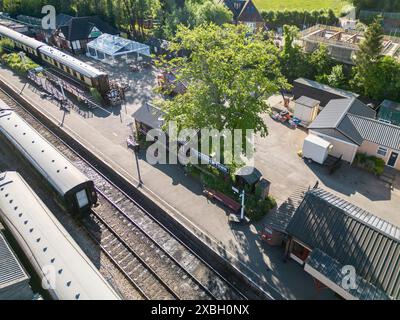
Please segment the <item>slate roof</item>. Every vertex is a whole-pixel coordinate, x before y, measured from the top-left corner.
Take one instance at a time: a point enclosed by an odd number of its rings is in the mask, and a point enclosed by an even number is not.
[[[59,27],[65,25],[72,19],[73,19],[73,16],[61,13],[56,16],[56,27]]]
[[[307,264],[334,283],[338,286],[342,288],[343,275],[341,271],[344,266],[338,261],[328,255],[320,250],[316,248],[311,254],[307,260]],[[357,289],[351,289],[345,290],[349,293],[354,297],[360,300],[389,300],[390,298],[386,293],[379,289],[375,287],[361,277],[356,275],[356,283]]]
[[[163,111],[149,104],[143,104],[132,116],[133,118],[139,122],[144,124],[153,129],[161,129],[164,123],[163,117],[165,114]]]
[[[90,16],[88,17],[74,17],[66,22],[65,24],[60,26],[59,29],[64,35],[68,41],[72,41],[88,39],[94,26],[98,29],[103,33],[111,34],[112,35],[117,35],[118,31],[105,22],[97,16]]]
[[[371,285],[384,292],[393,299],[400,299],[400,229],[396,226],[387,222],[360,208],[321,189],[314,189],[306,193],[302,202],[287,227],[287,233],[300,241],[312,249],[318,249],[339,262],[342,265],[350,265],[355,267],[357,274]]]
[[[360,134],[359,129],[349,117],[352,114],[371,118],[375,118],[376,114],[374,110],[364,104],[356,98],[350,99],[343,99],[331,100],[325,107],[308,128],[312,130],[317,129],[333,129],[337,130],[339,134],[343,135],[347,139],[358,145],[362,144],[364,140],[363,136]]]
[[[350,114],[346,117],[351,124],[359,133],[362,139],[375,143],[382,146],[397,150],[400,150],[400,127],[393,125],[385,123],[372,119],[355,115]]]

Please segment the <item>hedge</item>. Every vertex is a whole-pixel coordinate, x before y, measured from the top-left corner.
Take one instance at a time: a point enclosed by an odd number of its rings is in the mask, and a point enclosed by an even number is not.
[[[299,10],[287,11],[289,10],[281,11],[261,11],[261,15],[262,15],[268,27],[272,29],[276,29],[286,24],[289,25],[296,25],[300,29],[304,29],[304,27],[309,27],[317,24],[336,25],[340,22],[332,9],[328,10],[298,11]]]

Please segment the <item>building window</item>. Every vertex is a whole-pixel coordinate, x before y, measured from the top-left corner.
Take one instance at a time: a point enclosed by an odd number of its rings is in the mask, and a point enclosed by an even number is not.
[[[387,155],[388,149],[383,147],[379,147],[377,151],[377,154],[382,156],[385,157]]]
[[[253,32],[256,30],[256,23],[254,22],[246,22],[247,28],[248,26],[252,33]]]

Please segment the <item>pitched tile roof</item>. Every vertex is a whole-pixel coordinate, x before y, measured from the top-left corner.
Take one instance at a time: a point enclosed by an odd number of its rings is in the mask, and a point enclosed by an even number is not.
[[[394,299],[400,299],[400,228],[387,222],[360,208],[321,189],[314,189],[306,194],[303,201],[294,215],[287,229],[288,233],[312,249],[318,249],[339,262],[340,264],[354,266],[358,275],[374,287],[385,292],[389,296]]]
[[[264,22],[263,18],[254,4],[251,0],[221,0],[229,9],[233,14],[235,20],[243,22]]]
[[[64,34],[65,38],[69,41],[74,41],[79,40],[88,39],[94,27],[101,31],[100,32],[114,35],[118,34],[118,31],[105,22],[97,16],[90,16],[86,17],[74,17],[68,20],[65,24],[60,26],[59,29]]]

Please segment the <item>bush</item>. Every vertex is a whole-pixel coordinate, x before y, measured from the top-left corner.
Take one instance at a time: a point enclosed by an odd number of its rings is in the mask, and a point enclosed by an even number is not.
[[[385,166],[385,162],[383,159],[373,156],[368,156],[367,154],[363,153],[358,153],[356,156],[355,161],[354,163],[359,167],[367,171],[379,176],[379,175],[383,174]]]
[[[276,200],[272,197],[270,196],[263,200],[257,200],[257,197],[255,197],[247,196],[246,205],[246,212],[251,221],[256,222],[261,221],[270,211],[271,210],[277,206]]]
[[[37,68],[39,65],[35,63],[30,59],[26,57],[22,60],[20,55],[17,53],[13,53],[9,54],[3,54],[2,59],[9,67],[17,72],[21,73],[25,73],[30,70]]]
[[[90,92],[93,97],[97,103],[102,103],[103,101],[103,99],[101,95],[97,89],[93,87],[91,89],[90,87]]]
[[[276,29],[279,27],[283,27],[283,25],[294,25],[301,29],[312,26],[318,23],[321,24],[334,25],[338,24],[339,21],[333,10],[329,9],[330,10],[308,11],[299,11],[295,10],[291,11],[286,10],[284,11],[261,11],[261,15],[262,15],[266,23],[269,28]]]
[[[214,176],[215,172],[211,173],[211,169],[206,166],[202,167],[202,171],[198,167],[192,166],[187,166],[185,170],[187,173],[196,178],[200,178],[203,184],[207,187],[222,193],[226,195],[239,202],[240,201],[239,196],[232,191],[232,181],[229,177],[224,179],[224,177],[220,174],[215,175]],[[257,222],[263,219],[271,210],[277,206],[276,200],[270,196],[266,199],[260,199],[260,195],[256,193],[255,195],[247,193],[245,201],[246,210],[246,214],[249,219],[253,222]]]

